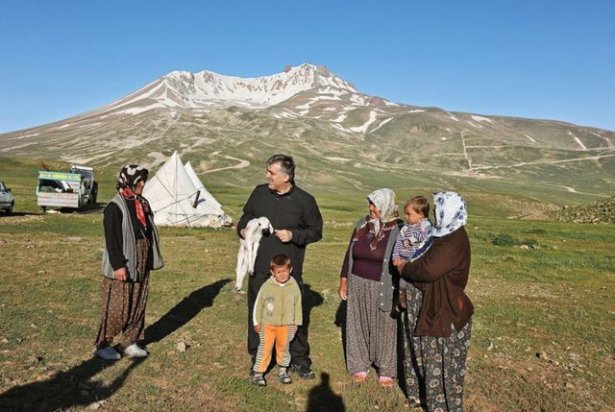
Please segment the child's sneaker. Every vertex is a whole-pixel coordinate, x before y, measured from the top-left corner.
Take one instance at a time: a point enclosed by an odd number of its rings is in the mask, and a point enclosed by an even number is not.
[[[289,374],[285,371],[279,374],[279,381],[284,384],[290,384],[293,382],[292,379]]]
[[[254,373],[254,374],[250,379],[252,384],[256,386],[264,387],[268,385],[267,384],[264,378],[263,374],[258,373]]]

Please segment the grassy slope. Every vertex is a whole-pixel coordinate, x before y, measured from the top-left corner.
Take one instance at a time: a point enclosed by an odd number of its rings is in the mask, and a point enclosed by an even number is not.
[[[310,286],[312,355],[318,380],[283,386],[271,378],[268,389],[251,388],[246,378],[250,362],[245,353],[246,298],[230,293],[237,241],[232,230],[161,229],[166,268],[153,274],[147,317],[150,358],[137,364],[125,359],[110,365],[89,357],[99,317],[100,262],[102,245],[101,214],[21,215],[0,219],[0,410],[46,410],[79,408],[101,399],[105,410],[333,410],[340,397],[347,410],[399,410],[404,401],[400,390],[379,391],[372,375],[366,385],[350,384],[344,368],[340,329],[336,322],[340,302],[336,295],[338,273],[353,222],[364,212],[363,194],[336,195],[315,190],[326,222],[324,239],[308,248],[305,280]],[[524,204],[528,199],[496,196],[470,191],[471,221],[468,228],[473,248],[472,276],[467,290],[476,306],[466,394],[466,410],[612,410],[615,406],[613,366],[615,342],[611,329],[615,312],[613,287],[615,260],[612,226],[505,220],[512,201]],[[39,165],[21,161],[11,164],[2,162],[0,170],[24,206],[21,210],[36,212],[29,175]],[[250,189],[210,188],[230,211],[238,215]],[[101,169],[101,199],[108,199],[113,192],[112,173]],[[423,190],[409,188],[401,190],[400,198]],[[180,341],[190,346],[184,353],[177,350]],[[321,372],[329,375],[328,384],[321,381]],[[533,245],[529,250],[515,246],[521,244]]]

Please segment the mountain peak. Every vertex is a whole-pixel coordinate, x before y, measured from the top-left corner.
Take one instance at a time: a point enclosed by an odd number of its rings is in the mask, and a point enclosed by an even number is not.
[[[353,85],[332,73],[326,66],[305,63],[298,66],[287,66],[282,72],[267,76],[247,78],[225,75],[207,70],[195,73],[184,71],[173,71],[123,99],[114,103],[108,108],[113,110],[130,105],[131,108],[137,105],[144,108],[167,107],[204,108],[212,106],[235,105],[253,108],[264,108],[276,105],[302,92],[314,89],[334,90],[338,93],[353,94],[360,94]],[[127,109],[133,112],[140,109]]]

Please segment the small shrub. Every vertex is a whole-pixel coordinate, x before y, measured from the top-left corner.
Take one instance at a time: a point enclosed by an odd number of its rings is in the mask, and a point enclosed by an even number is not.
[[[527,234],[542,235],[546,235],[547,233],[548,232],[544,229],[534,229],[526,231]]]
[[[506,234],[499,234],[501,235],[497,235],[493,238],[492,243],[493,244],[497,246],[515,246],[521,244],[518,240],[511,236]]]

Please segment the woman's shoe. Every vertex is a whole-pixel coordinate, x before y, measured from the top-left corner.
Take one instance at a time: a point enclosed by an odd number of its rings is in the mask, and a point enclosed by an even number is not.
[[[352,375],[352,380],[355,382],[360,383],[365,381],[367,377],[368,373],[369,372],[359,372]]]
[[[381,376],[378,378],[378,382],[381,387],[386,388],[390,388],[394,386],[394,379],[388,376]]]
[[[125,350],[124,348],[124,354],[129,357],[134,358],[143,358],[147,357],[148,353],[137,345],[138,344],[134,343],[126,348]]]
[[[109,346],[103,348],[101,348],[95,351],[95,355],[102,359],[107,360],[118,360],[121,358],[121,354],[116,351],[113,347]]]

